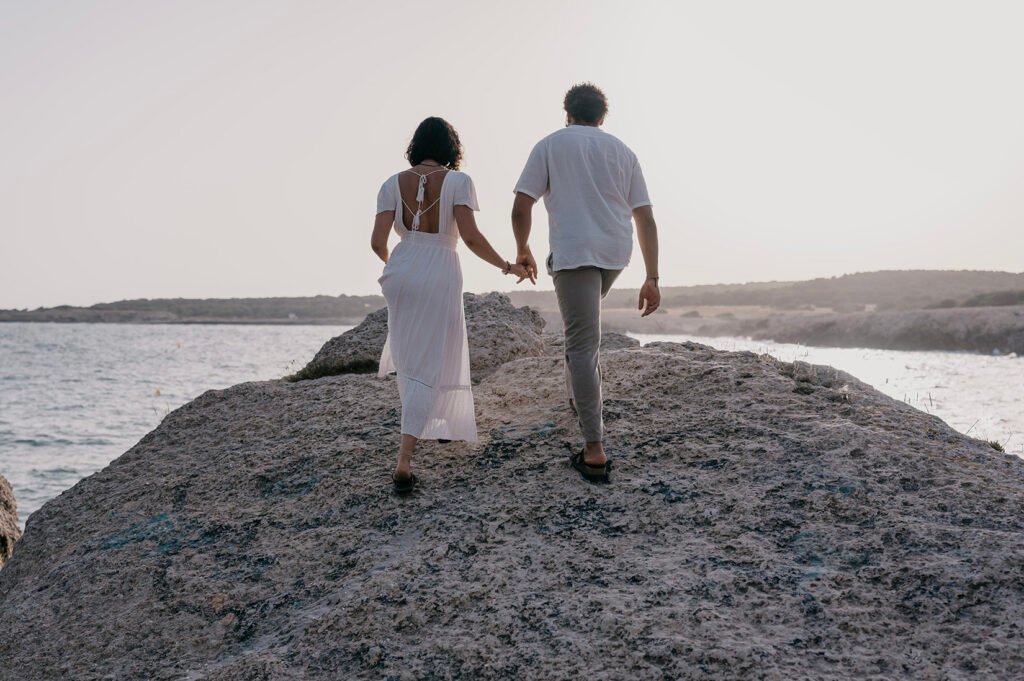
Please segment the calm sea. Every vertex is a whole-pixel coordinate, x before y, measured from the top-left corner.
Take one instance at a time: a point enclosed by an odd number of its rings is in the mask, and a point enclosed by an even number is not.
[[[350,327],[315,326],[45,324],[0,323],[0,472],[10,480],[18,500],[20,521],[50,499],[113,460],[159,424],[164,415],[209,389],[224,388],[239,382],[277,378],[301,368],[329,338]],[[1007,444],[1005,449],[1024,456],[1024,410],[1021,393],[1024,382],[1024,359],[953,353],[815,348],[738,339],[689,337],[722,349],[764,351],[788,361],[796,359],[835,366],[851,373],[892,396],[937,415],[962,432]],[[642,342],[684,339],[679,336],[637,336]]]

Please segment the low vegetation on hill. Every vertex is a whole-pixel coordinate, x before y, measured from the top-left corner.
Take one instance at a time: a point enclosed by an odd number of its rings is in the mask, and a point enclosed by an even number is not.
[[[975,271],[879,271],[781,284],[750,284],[738,287],[668,287],[663,292],[663,307],[725,305],[761,305],[783,310],[794,310],[806,307],[831,308],[837,312],[856,312],[868,307],[883,310],[922,309],[945,300],[964,301],[1003,300],[1014,292],[1005,289],[1024,286],[1024,274]],[[1019,304],[1013,302],[972,302],[971,306]],[[610,302],[623,298],[623,305],[630,304],[624,291],[620,291]]]
[[[933,305],[930,307],[937,308],[970,307],[987,307],[1024,305],[1024,290],[1008,290],[1006,291],[994,291],[975,295],[961,302],[951,299],[947,299]]]
[[[61,306],[20,311],[12,310],[0,311],[0,321],[18,321],[157,322],[238,322],[253,321],[311,323],[334,323],[345,320],[355,322],[362,319],[367,313],[383,306],[382,296],[319,295],[310,297],[174,299],[136,299],[97,304],[87,307]]]
[[[291,315],[307,319],[350,317],[362,318],[367,312],[380,306],[381,296],[318,295],[311,297],[230,298],[188,299],[142,299],[96,304],[91,309],[106,310],[154,310],[169,311],[182,318],[220,317],[225,318],[287,318]]]

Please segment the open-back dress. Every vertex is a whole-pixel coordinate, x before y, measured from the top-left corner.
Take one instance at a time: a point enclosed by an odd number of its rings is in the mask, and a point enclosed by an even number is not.
[[[419,231],[419,216],[431,208],[417,203],[416,210],[404,203],[399,187],[399,174],[392,176],[383,184],[378,195],[377,213],[395,211],[394,227],[402,241],[394,248],[379,280],[388,308],[388,335],[380,360],[379,377],[396,372],[402,407],[401,432],[423,439],[477,440],[474,406],[470,380],[468,343],[462,293],[463,278],[457,252],[458,232],[453,210],[457,204],[479,210],[472,179],[459,171],[446,171],[437,203],[439,207],[438,233]],[[422,202],[427,175],[420,175],[418,201]],[[403,205],[414,215],[410,227],[405,227]]]

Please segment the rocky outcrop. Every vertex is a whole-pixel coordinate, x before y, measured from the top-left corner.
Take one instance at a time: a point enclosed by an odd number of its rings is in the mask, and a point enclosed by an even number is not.
[[[640,342],[636,339],[621,333],[613,332],[602,332],[600,348],[604,352],[628,348],[635,348],[640,346]],[[545,333],[544,338],[546,349],[545,355],[553,356],[557,356],[561,357],[564,352],[564,336],[560,334],[549,333]]]
[[[602,333],[601,346],[602,351],[608,351],[631,348],[636,348],[640,346],[639,341],[626,335],[618,333]]]
[[[475,387],[481,441],[477,445],[424,443],[416,455],[421,487],[407,499],[392,495],[389,477],[398,438],[399,404],[395,380],[349,373],[314,380],[249,383],[206,394],[174,412],[126,454],[33,513],[13,558],[0,573],[0,679],[106,678],[235,681],[258,679],[509,678],[705,679],[1020,678],[1024,671],[1024,462],[951,430],[941,420],[886,397],[841,371],[687,343],[629,347],[604,354],[607,438],[615,463],[612,485],[587,485],[566,464],[580,439],[565,401],[560,357],[523,357],[503,365]]]
[[[907,350],[969,351],[974,352],[1024,355],[1024,306],[919,310],[883,312],[867,312],[832,315],[788,315],[741,323],[735,326],[736,332],[756,338],[784,342],[837,347],[865,347]]]
[[[21,531],[17,523],[17,512],[16,501],[9,481],[4,477],[0,475],[0,569],[10,559],[13,553],[15,544],[21,536]]]
[[[289,378],[289,380],[307,380],[326,376],[350,373],[372,373],[377,371],[382,349],[387,336],[387,309],[383,308],[371,313],[357,326],[327,341],[308,364]]]
[[[494,292],[483,295],[464,293],[464,303],[470,348],[471,371],[474,381],[478,381],[506,362],[522,357],[543,355],[545,351],[543,336],[544,320],[529,307],[514,307],[506,295]],[[387,309],[383,308],[370,314],[356,327],[328,341],[305,367],[289,378],[293,380],[305,380],[348,373],[373,373],[378,369],[381,352],[387,336]]]
[[[506,295],[495,292],[482,295],[464,294],[464,302],[470,350],[471,372],[475,381],[488,376],[504,364],[519,358],[542,356],[545,351],[543,336],[544,322],[538,313],[529,307],[514,307]]]

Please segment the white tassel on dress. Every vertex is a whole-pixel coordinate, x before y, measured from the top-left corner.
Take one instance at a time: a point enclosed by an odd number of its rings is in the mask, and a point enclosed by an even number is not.
[[[422,175],[419,179],[419,184],[417,193],[416,198],[417,204],[421,204],[424,200],[425,194],[425,189],[427,181],[427,175]]]
[[[417,210],[413,217],[412,226],[412,231],[418,231],[420,223],[420,219],[422,212],[422,202],[424,201],[427,179],[427,175],[420,175],[416,198],[417,206]]]
[[[425,198],[425,189],[428,176],[446,169],[440,169],[424,175],[420,175],[414,171],[408,171],[419,175],[418,187],[416,197],[417,208],[414,213],[411,207],[402,198],[402,203],[409,212],[413,214],[411,229],[413,231],[418,231],[421,221],[421,216],[440,202],[441,198],[440,196],[429,206],[425,210],[422,205]]]

